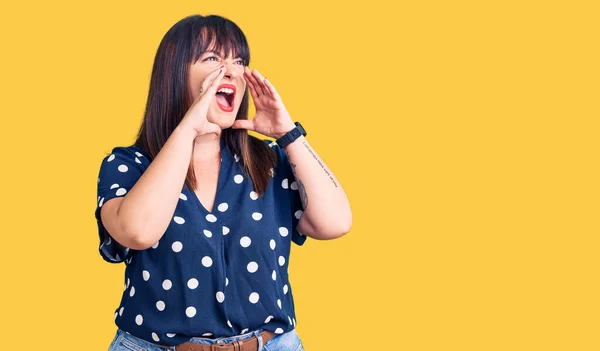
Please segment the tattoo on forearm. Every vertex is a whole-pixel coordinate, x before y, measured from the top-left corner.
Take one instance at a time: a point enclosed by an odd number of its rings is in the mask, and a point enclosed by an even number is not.
[[[295,178],[298,185],[298,189],[303,207],[305,211],[308,204],[308,200],[306,191],[304,185],[297,175],[295,169],[297,165],[290,160],[290,164]],[[337,188],[338,186],[333,177],[328,171],[325,166],[318,158],[305,141],[303,141],[303,144],[317,162],[319,164],[330,179],[335,187]],[[288,158],[289,160],[289,153]]]
[[[300,196],[303,209],[306,210],[306,209],[308,202],[306,191],[304,185],[301,181],[297,176],[295,171],[296,165],[296,164],[290,162],[291,168],[298,185],[298,189]]]
[[[302,143],[321,167],[328,176],[333,183],[336,188],[338,187],[333,177],[328,171],[326,168],[321,162],[316,155],[305,141],[302,142]]]

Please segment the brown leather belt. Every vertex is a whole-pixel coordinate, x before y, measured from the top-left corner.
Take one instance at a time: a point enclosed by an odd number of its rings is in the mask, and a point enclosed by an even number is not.
[[[206,344],[199,344],[188,342],[183,343],[175,347],[175,351],[262,351],[258,349],[258,339],[255,335],[249,338],[228,343]],[[260,333],[264,345],[277,334],[270,331],[265,330]],[[162,348],[169,349],[169,347],[161,346]]]

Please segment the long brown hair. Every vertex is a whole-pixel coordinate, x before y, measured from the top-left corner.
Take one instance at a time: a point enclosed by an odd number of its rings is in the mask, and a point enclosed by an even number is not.
[[[162,40],[157,50],[152,71],[147,102],[143,120],[134,145],[146,151],[152,161],[159,152],[192,104],[193,100],[189,86],[189,69],[191,64],[197,61],[202,54],[209,49],[226,54],[231,52],[234,57],[241,57],[247,67],[250,60],[249,48],[244,34],[236,24],[228,19],[213,15],[207,16],[193,15],[184,18],[171,27]],[[277,157],[273,150],[262,140],[248,134],[248,130],[227,128],[222,130],[221,137],[232,154],[239,155],[242,169],[250,178],[259,197],[264,193],[270,180],[269,167],[276,167]],[[248,89],[247,87],[235,120],[248,118]],[[185,182],[190,189],[194,190],[197,184],[191,160]]]

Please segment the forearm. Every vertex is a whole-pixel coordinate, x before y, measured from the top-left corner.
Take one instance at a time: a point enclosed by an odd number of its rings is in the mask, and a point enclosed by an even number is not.
[[[118,211],[119,219],[125,230],[135,236],[138,242],[148,247],[158,241],[166,230],[172,219],[188,170],[193,149],[194,132],[188,129],[177,127],[146,170],[125,197]]]
[[[317,232],[324,233],[344,233],[348,232],[352,223],[352,216],[349,201],[339,181],[310,145],[305,137],[302,136],[286,146],[284,150],[287,154],[298,185],[298,189],[304,209],[303,217],[306,216],[309,223]]]

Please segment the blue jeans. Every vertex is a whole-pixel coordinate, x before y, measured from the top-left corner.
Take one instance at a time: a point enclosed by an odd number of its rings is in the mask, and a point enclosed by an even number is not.
[[[303,345],[295,329],[289,332],[281,334],[277,334],[264,345],[260,332],[264,329],[260,329],[245,334],[234,336],[214,339],[198,337],[190,339],[190,342],[200,344],[229,343],[238,340],[242,340],[256,336],[258,339],[258,351],[304,351]],[[166,351],[168,350],[145,340],[136,337],[118,328],[116,334],[111,343],[108,351]],[[175,347],[170,347],[168,351],[175,351]]]

